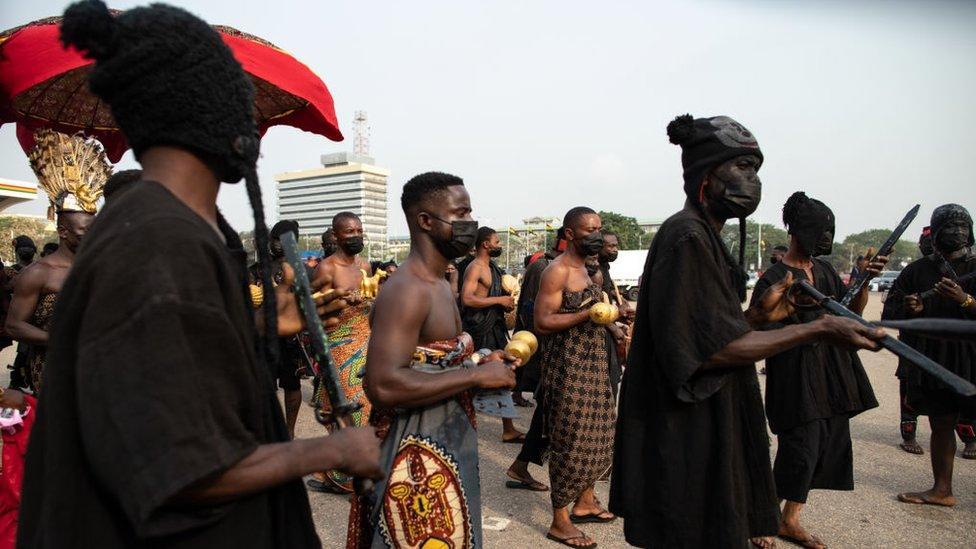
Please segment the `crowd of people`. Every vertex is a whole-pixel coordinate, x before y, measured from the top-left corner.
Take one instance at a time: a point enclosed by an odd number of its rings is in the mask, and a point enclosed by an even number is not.
[[[743,256],[733,257],[719,235],[728,220],[743,222],[760,205],[763,153],[754,134],[730,117],[679,116],[666,127],[670,142],[680,147],[686,202],[662,226],[650,246],[636,306],[622,298],[610,274],[621,243],[592,208],[570,208],[550,249],[529,256],[516,293],[495,261],[503,252],[497,232],[473,219],[476,207],[462,178],[433,170],[406,181],[400,199],[410,234],[410,252],[402,264],[366,262],[362,219],[349,211],[333,216],[315,265],[290,265],[282,239],[301,230],[291,219],[266,227],[256,168],[260,142],[252,111],[254,86],[212,27],[183,10],[159,4],[111,15],[102,2],[86,0],[66,10],[60,38],[95,59],[89,86],[111,109],[142,169],[113,173],[94,139],[56,134],[41,140],[31,159],[57,220],[58,246],[35,262],[36,245],[24,236],[12,241],[17,263],[3,270],[4,344],[19,344],[9,387],[1,392],[4,467],[0,484],[0,547],[319,547],[308,491],[349,494],[351,505],[337,503],[328,513],[348,513],[347,548],[483,548],[477,414],[502,418],[501,441],[521,446],[503,480],[508,488],[549,494],[552,516],[545,538],[576,549],[597,546],[585,529],[621,522],[627,542],[640,547],[774,547],[776,536],[816,549],[827,545],[800,520],[810,489],[854,490],[851,418],[879,404],[856,351],[877,351],[885,332],[798,301],[790,290],[801,279],[838,301],[849,290],[829,261],[836,220],[828,205],[797,191],[782,208],[789,239],[759,280],[748,304]],[[972,217],[963,207],[951,203],[933,211],[921,258],[902,270],[884,305],[884,317],[976,319],[976,282],[960,278],[976,269]],[[903,360],[901,428],[905,451],[923,452],[914,437],[918,414],[930,417],[933,488],[897,496],[905,503],[951,506],[956,429],[972,457],[974,398],[963,398]],[[219,188],[243,180],[253,208],[257,261],[248,266],[241,240],[215,206]],[[966,380],[976,381],[976,342],[904,336],[904,341]],[[315,359],[305,318],[294,296],[295,268],[306,268],[335,369]],[[89,168],[52,178],[45,157],[62,154],[65,147],[91,150]],[[314,383],[312,402],[322,436],[294,438],[306,376]],[[529,356],[507,351],[513,331],[534,333],[539,345]],[[330,397],[339,391],[359,408],[349,417],[336,417]],[[864,277],[878,276],[888,258],[875,255],[857,265]],[[871,298],[865,284],[849,306],[859,314]],[[526,433],[513,423],[525,406],[535,406]],[[764,402],[755,363],[765,359],[767,380]],[[596,483],[610,480],[607,505],[595,495]],[[548,465],[548,484],[533,475],[529,464]],[[772,460],[768,427],[779,441]]]

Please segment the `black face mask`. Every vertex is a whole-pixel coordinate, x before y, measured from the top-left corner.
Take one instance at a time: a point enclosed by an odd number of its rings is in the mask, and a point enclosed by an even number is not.
[[[477,238],[478,226],[478,222],[473,220],[469,221],[457,220],[449,222],[431,214],[429,214],[432,218],[452,226],[452,236],[448,241],[440,240],[434,237],[434,243],[438,250],[445,258],[449,260],[464,256],[473,248]]]
[[[587,272],[588,276],[593,277],[599,270],[599,264],[595,265],[590,263],[586,263],[585,265]]]
[[[966,226],[958,225],[950,225],[940,230],[936,237],[936,245],[940,251],[947,253],[952,253],[967,246],[970,241],[969,229]]]
[[[328,257],[336,253],[338,249],[338,245],[332,242],[322,244],[323,254],[323,258]]]
[[[354,236],[342,240],[340,246],[343,250],[343,251],[349,255],[358,255],[364,248],[364,240],[362,236]]]
[[[779,259],[778,256],[771,256],[769,260],[770,262],[770,264],[774,264],[778,263]]]
[[[617,258],[618,256],[618,252],[613,252],[600,257],[600,261],[604,263],[610,263],[614,262]]]
[[[712,172],[711,176],[724,184],[724,192],[720,197],[711,199],[709,206],[711,213],[717,217],[722,219],[745,218],[755,212],[761,200],[762,188],[761,183],[758,179],[754,180],[725,180],[716,173]]]
[[[501,256],[503,252],[503,248],[494,248],[489,251],[489,256],[493,258],[497,258]]]
[[[576,241],[578,250],[586,257],[598,254],[602,249],[604,245],[604,240],[602,235],[599,231],[595,231]]]

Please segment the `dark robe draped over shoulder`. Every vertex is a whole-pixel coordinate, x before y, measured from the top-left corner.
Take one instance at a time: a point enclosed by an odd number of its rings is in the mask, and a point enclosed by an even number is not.
[[[766,412],[772,432],[777,434],[814,420],[840,416],[852,417],[864,411],[878,406],[872,387],[857,353],[826,343],[816,342],[795,347],[767,359]],[[821,258],[813,258],[813,285],[827,296],[840,300],[846,291],[846,287],[832,266]],[[790,267],[780,261],[768,269],[757,283],[752,296],[753,304],[769,289],[792,271],[795,280],[807,279],[804,270]],[[781,322],[769,325],[764,329],[775,329],[790,325],[807,323],[818,319],[826,313],[820,307],[809,311],[798,311]]]
[[[701,370],[706,359],[749,331],[733,281],[737,270],[726,248],[698,210],[687,206],[664,223],[653,241],[644,269],[631,348],[621,390],[609,508],[624,519],[626,541],[640,547],[745,547],[750,537],[776,535],[779,513],[769,457],[769,442],[758,381],[753,363],[733,368]]]
[[[461,313],[463,329],[472,336],[476,350],[486,348],[493,351],[503,349],[509,340],[504,315],[504,308],[497,305],[481,308],[466,307],[462,303]],[[487,297],[498,297],[506,295],[501,284],[501,277],[506,273],[493,261],[488,261],[492,280]],[[470,267],[470,262],[465,268]],[[463,294],[463,285],[461,290]]]
[[[941,262],[931,256],[918,259],[905,267],[894,282],[885,302],[882,318],[888,320],[896,320],[912,318],[942,318],[976,320],[976,315],[960,307],[957,303],[937,294],[923,299],[923,311],[917,316],[909,315],[904,308],[904,299],[906,295],[920,294],[933,288],[945,275]],[[966,380],[976,383],[976,342],[957,340],[945,340],[904,333],[900,339]],[[898,376],[906,381],[908,390],[918,387],[929,389],[946,389],[945,385],[930,375],[904,361],[899,361]],[[971,252],[966,256],[949,262],[958,276],[976,271],[976,256]],[[976,279],[960,282],[963,291],[976,296]]]
[[[43,394],[27,456],[17,547],[34,548],[96,547],[107,548],[320,547],[304,486],[299,479],[221,504],[177,504],[173,499],[187,488],[225,470],[254,452],[259,445],[290,440],[267,366],[258,358],[243,250],[235,232],[221,219],[219,234],[160,184],[144,180],[104,209],[94,221],[61,292],[53,320]]]

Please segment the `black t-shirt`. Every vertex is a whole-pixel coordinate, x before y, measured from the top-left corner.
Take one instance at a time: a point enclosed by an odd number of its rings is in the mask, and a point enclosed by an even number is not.
[[[810,421],[841,415],[851,417],[861,412],[878,406],[872,387],[857,353],[822,342],[814,342],[789,349],[767,359],[766,412],[771,429],[776,435]],[[814,286],[827,296],[840,300],[846,292],[846,288],[836,271],[829,263],[819,258],[814,258],[812,269]],[[780,261],[768,269],[757,283],[753,293],[753,303],[760,299],[767,289],[792,272],[795,280],[807,279],[805,270],[790,267]],[[821,307],[809,311],[801,310],[780,322],[766,327],[772,329],[815,321],[826,313]]]
[[[289,439],[267,368],[256,357],[252,314],[246,287],[245,256],[235,233],[222,221],[221,235],[158,183],[145,181],[109,204],[93,223],[59,297],[51,332],[43,395],[27,455],[18,534],[19,548],[114,547],[319,547],[306,494],[300,480],[219,505],[192,506],[168,504],[172,497],[192,484],[229,468],[262,445]]]

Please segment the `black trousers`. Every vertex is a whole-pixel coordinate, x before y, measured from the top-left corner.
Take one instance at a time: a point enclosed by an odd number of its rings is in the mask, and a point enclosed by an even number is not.
[[[830,418],[815,420],[790,429],[778,435],[778,448],[774,464],[774,476],[779,498],[805,504],[810,489],[853,490],[853,453],[849,427],[849,418],[845,416],[835,416]]]

